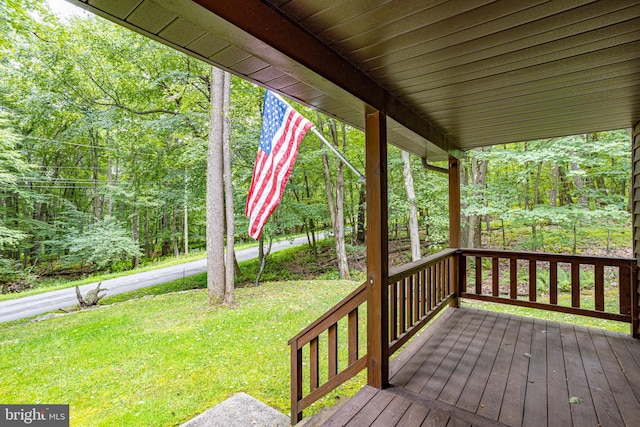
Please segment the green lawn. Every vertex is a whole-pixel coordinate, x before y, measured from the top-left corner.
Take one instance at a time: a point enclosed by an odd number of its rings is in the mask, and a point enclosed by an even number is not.
[[[237,308],[208,308],[205,290],[193,290],[127,301],[36,323],[0,324],[0,401],[4,403],[70,403],[71,425],[94,426],[166,426],[180,424],[238,392],[243,391],[288,415],[289,411],[289,339],[357,286],[359,282],[337,281],[300,281],[273,283],[236,290]],[[353,394],[360,385],[352,384],[337,390],[342,394]]]

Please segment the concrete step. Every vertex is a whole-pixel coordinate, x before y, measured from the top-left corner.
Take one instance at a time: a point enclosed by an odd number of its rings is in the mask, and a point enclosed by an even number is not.
[[[291,423],[289,418],[273,408],[265,404],[245,393],[238,393],[221,403],[183,424],[182,427],[289,427]]]

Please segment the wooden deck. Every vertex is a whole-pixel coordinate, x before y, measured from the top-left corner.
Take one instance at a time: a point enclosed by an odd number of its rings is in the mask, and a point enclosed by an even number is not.
[[[323,424],[327,426],[576,426],[638,426],[640,422],[640,342],[626,335],[564,324],[464,308],[448,310],[392,362],[390,388],[381,391],[366,386],[343,407]]]

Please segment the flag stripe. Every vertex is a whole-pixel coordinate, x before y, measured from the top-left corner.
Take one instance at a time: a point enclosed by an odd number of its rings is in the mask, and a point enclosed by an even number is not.
[[[262,230],[268,219],[280,202],[297,157],[300,142],[308,130],[313,124],[279,98],[268,91],[265,96],[261,139],[251,184],[246,203],[245,214],[249,219],[249,235],[257,240],[261,236]]]
[[[290,176],[293,165],[297,157],[298,147],[301,137],[297,141],[294,139],[292,144],[288,144],[287,150],[281,155],[273,159],[273,172],[267,186],[263,187],[263,196],[259,198],[256,204],[259,208],[255,216],[255,222],[250,231],[255,234],[262,228],[273,211],[281,201],[285,186]],[[286,142],[285,138],[291,138],[291,134],[283,137],[282,143]]]

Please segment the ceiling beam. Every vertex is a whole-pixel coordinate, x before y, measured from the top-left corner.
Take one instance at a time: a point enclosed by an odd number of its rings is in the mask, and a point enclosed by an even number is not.
[[[396,121],[437,146],[454,157],[460,157],[461,153],[459,146],[433,124],[415,112],[355,66],[299,25],[266,2],[259,0],[238,0],[230,1],[208,0],[193,0],[198,4],[261,42],[255,51],[248,51],[266,62],[277,64],[282,62],[282,54],[358,98],[372,108],[384,112]],[[263,49],[264,45],[270,46],[273,50]]]

